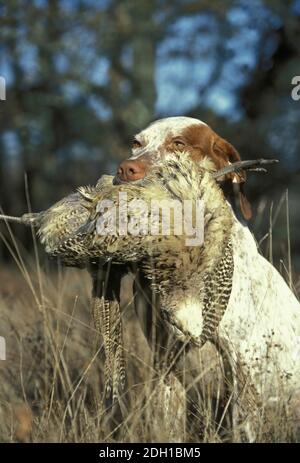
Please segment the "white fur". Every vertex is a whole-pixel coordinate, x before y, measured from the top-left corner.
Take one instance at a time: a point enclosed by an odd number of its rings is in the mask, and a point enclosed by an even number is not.
[[[143,144],[143,148],[140,148],[133,150],[133,156],[129,159],[136,159],[145,154],[150,152],[154,154],[150,157],[154,158],[156,152],[158,158],[159,154],[158,151],[165,142],[168,136],[179,136],[181,131],[193,124],[206,125],[203,121],[189,117],[178,116],[176,117],[169,117],[155,121],[146,128],[136,135],[136,139]]]
[[[248,228],[236,220],[233,227],[234,259],[234,271],[232,291],[228,306],[219,328],[219,336],[227,341],[231,354],[241,365],[245,365],[251,381],[263,399],[275,398],[282,394],[286,398],[300,386],[300,304],[278,271],[259,253],[254,239]]]

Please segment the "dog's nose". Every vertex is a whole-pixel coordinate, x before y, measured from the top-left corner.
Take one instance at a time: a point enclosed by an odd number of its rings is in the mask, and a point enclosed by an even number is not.
[[[117,174],[119,179],[123,181],[128,182],[139,180],[144,178],[145,176],[145,164],[138,160],[125,160],[119,166]]]

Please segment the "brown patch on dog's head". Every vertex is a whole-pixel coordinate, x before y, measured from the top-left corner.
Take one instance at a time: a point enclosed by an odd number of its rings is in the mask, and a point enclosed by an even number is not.
[[[211,128],[206,125],[193,124],[183,130],[181,135],[182,145],[182,150],[190,152],[192,159],[196,161],[200,161],[206,156],[212,159],[215,165],[217,170],[221,169],[233,163],[242,160],[237,150],[227,141],[216,134]],[[247,220],[251,219],[252,215],[251,206],[246,197],[243,190],[243,186],[246,180],[246,175],[245,171],[240,173],[228,173],[221,182],[222,183],[230,184],[232,188],[232,192],[238,197],[240,209],[245,219]]]

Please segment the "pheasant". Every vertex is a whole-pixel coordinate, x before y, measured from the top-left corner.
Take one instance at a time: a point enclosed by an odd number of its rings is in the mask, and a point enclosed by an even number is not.
[[[124,388],[125,374],[122,345],[122,331],[118,287],[106,294],[103,274],[99,276],[99,264],[108,266],[112,262],[122,264],[129,262],[139,262],[154,291],[160,293],[163,320],[168,330],[182,343],[188,342],[200,346],[214,337],[229,300],[231,290],[233,269],[233,255],[230,234],[232,226],[232,212],[214,178],[225,175],[228,171],[250,168],[269,162],[264,160],[239,162],[216,172],[213,164],[207,159],[197,165],[182,153],[174,153],[163,167],[159,167],[143,180],[135,183],[114,185],[112,176],[103,176],[94,187],[82,187],[47,210],[36,214],[26,214],[19,218],[4,216],[0,218],[36,227],[41,242],[50,256],[59,258],[64,265],[88,268],[93,278],[93,311],[96,327],[103,335],[106,360],[105,366],[106,376],[105,396],[114,400]],[[127,194],[127,201],[142,200],[148,205],[154,200],[159,202],[176,200],[182,203],[186,198],[194,202],[202,198],[205,208],[205,228],[209,241],[205,240],[205,246],[186,247],[185,235],[176,236],[173,228],[168,236],[130,233],[123,235],[118,229],[113,234],[102,234],[103,222],[111,219],[117,210],[119,215],[126,215],[126,204],[120,201],[120,194]],[[146,230],[150,217],[138,207],[131,209],[129,219],[140,219],[139,227]],[[196,309],[202,304],[202,317],[190,319],[185,315],[187,305]],[[99,206],[104,201],[110,201],[107,215],[100,211]],[[203,275],[201,282],[191,275],[193,267]],[[192,300],[186,300],[186,294],[192,294]]]

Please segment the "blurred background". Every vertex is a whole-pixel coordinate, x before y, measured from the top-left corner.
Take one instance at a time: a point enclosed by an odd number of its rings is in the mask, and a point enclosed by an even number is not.
[[[292,99],[292,78],[300,74],[300,0],[163,0],[8,0],[0,3],[0,75],[6,79],[6,101],[0,101],[0,205],[7,214],[18,215],[29,210],[24,187],[27,179],[31,207],[35,211],[45,208],[80,185],[93,184],[102,173],[113,173],[121,159],[128,157],[132,135],[155,119],[172,115],[186,115],[202,119],[237,148],[243,159],[262,157],[277,157],[282,161],[265,175],[250,174],[247,186],[248,196],[255,209],[255,216],[250,225],[266,253],[272,253],[266,233],[272,229],[274,262],[279,267],[288,267],[290,246],[295,279],[300,271],[300,210],[299,205],[300,155],[300,102]],[[32,243],[31,233],[19,226],[13,228],[17,240],[30,250]],[[0,256],[2,261],[10,259],[7,249],[1,244]],[[0,232],[7,233],[3,224]]]

